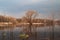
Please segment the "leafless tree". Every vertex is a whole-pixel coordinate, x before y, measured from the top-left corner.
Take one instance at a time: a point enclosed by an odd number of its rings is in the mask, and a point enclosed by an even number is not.
[[[31,35],[32,33],[32,28],[31,30],[32,26],[32,20],[36,18],[38,14],[37,11],[33,10],[28,10],[30,11],[27,11],[25,15],[25,16],[21,19],[25,21],[22,22],[26,21],[25,22],[29,23],[28,30],[28,34]]]
[[[34,10],[30,10],[26,12],[26,14],[23,18],[23,20],[26,20],[24,21],[29,23],[29,32],[31,32],[32,20],[36,18],[38,13],[36,13],[38,12]]]

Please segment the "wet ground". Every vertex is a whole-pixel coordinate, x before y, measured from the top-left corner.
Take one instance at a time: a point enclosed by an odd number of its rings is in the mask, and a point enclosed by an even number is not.
[[[13,29],[8,29],[0,30],[0,40],[60,40],[60,26],[56,25],[54,28],[54,29],[53,31],[52,26],[48,27],[44,26],[46,27],[39,27],[35,28],[36,30],[32,32],[34,34],[32,35],[27,39],[24,39],[20,38],[20,36],[19,35],[24,32],[22,32],[23,27],[17,27]],[[13,31],[10,31],[11,30]]]

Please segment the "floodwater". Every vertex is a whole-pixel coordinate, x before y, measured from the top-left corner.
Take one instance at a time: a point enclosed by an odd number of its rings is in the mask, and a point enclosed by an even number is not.
[[[4,29],[4,30],[0,30],[0,40],[60,40],[60,26],[59,25],[55,25],[54,27],[52,26],[37,27],[35,28],[35,27],[32,28],[32,33],[37,33],[35,35],[33,34],[34,36],[29,37],[28,39],[22,39],[22,38],[20,38],[20,36],[19,36],[21,33],[25,33],[22,31],[24,29],[24,27],[16,27],[12,29]],[[26,28],[26,27],[25,27]],[[34,30],[33,29],[34,29]]]

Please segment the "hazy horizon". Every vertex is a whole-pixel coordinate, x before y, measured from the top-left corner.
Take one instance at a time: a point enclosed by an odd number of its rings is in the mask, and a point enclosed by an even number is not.
[[[20,16],[20,18],[25,15],[25,12],[29,10],[36,10],[39,14],[39,16],[37,17],[42,18],[50,18],[51,20],[52,16],[52,13],[54,13],[55,20],[56,19],[60,19],[60,8],[59,10],[60,6],[60,1],[58,0],[0,0],[0,15],[5,15],[14,17],[19,18]]]

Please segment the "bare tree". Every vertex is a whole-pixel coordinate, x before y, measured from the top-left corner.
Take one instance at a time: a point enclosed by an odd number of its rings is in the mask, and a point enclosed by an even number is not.
[[[36,18],[38,13],[36,13],[38,12],[34,10],[31,10],[27,11],[25,16],[22,18],[25,20],[27,20],[25,21],[29,23],[29,29],[28,27],[29,31],[30,32],[31,32],[32,20]]]
[[[22,22],[26,21],[25,22],[29,23],[28,32],[29,36],[30,35],[32,34],[32,30],[31,30],[33,22],[32,24],[32,20],[34,20],[37,16],[38,15],[37,11],[33,10],[28,10],[30,11],[27,11],[25,16],[21,19],[25,20]]]

